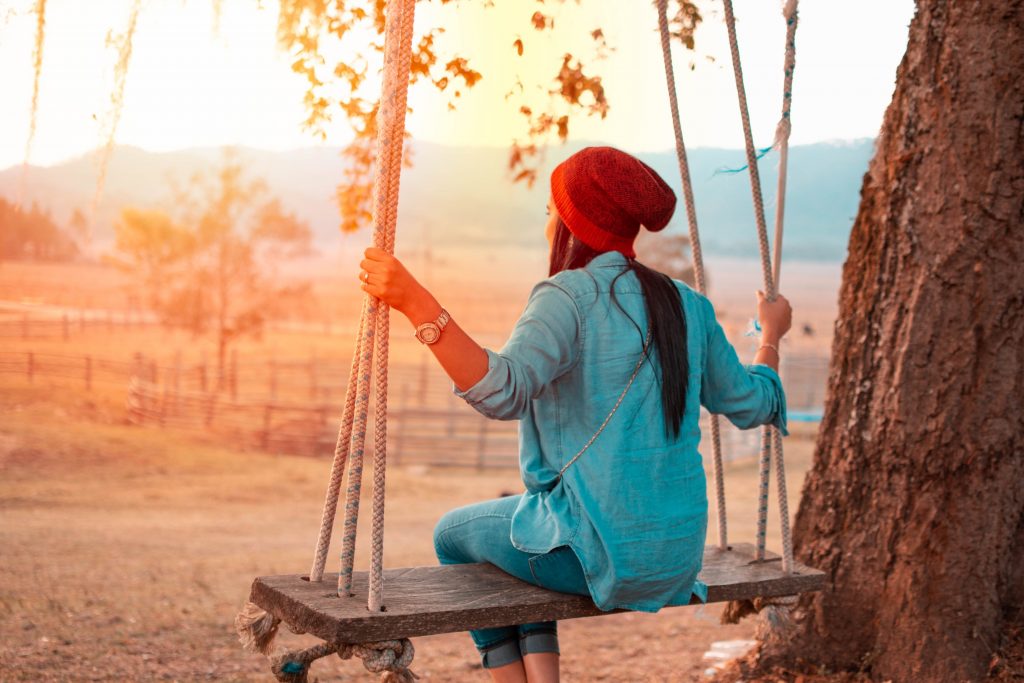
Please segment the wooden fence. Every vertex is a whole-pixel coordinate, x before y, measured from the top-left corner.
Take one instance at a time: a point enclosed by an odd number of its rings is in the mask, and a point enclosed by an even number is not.
[[[22,375],[31,383],[42,377],[63,380],[83,388],[91,392],[99,382],[124,387],[135,372],[134,363],[95,357],[88,355],[53,354],[49,353],[0,351],[0,373]]]
[[[135,310],[82,309],[71,312],[56,313],[46,316],[32,315],[25,313],[0,319],[0,338],[34,339],[53,338],[70,339],[73,335],[98,330],[113,332],[117,329],[132,328],[155,324],[155,320],[139,311]]]
[[[133,423],[204,433],[237,446],[284,454],[331,455],[335,446],[348,371],[348,361],[311,358],[298,360],[263,359],[240,362],[235,355],[220,374],[205,363],[185,365],[180,360],[164,365],[138,354],[128,361],[69,355],[0,351],[0,373],[21,375],[31,382],[47,377],[92,391],[97,383],[127,388],[126,409]],[[390,370],[388,433],[390,462],[436,466],[463,466],[481,469],[518,466],[518,423],[485,419],[453,394],[450,381],[425,354],[419,363],[394,364]],[[792,357],[782,365],[791,416],[802,411],[813,416],[823,405],[827,358]],[[729,462],[757,457],[758,431],[740,431],[723,422],[723,450]],[[368,453],[372,452],[374,417],[368,419]]]

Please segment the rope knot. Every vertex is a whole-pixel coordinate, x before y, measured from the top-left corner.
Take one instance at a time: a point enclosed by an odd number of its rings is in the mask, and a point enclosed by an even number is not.
[[[413,645],[409,639],[379,641],[370,643],[352,644],[347,643],[337,645],[337,654],[342,659],[349,659],[354,655],[361,658],[364,666],[368,671],[381,674],[381,683],[411,683],[419,678],[409,669],[415,653]]]
[[[336,650],[335,646],[328,644],[321,644],[301,650],[285,652],[271,657],[271,670],[277,681],[281,683],[307,683],[309,667],[312,662],[330,654]]]

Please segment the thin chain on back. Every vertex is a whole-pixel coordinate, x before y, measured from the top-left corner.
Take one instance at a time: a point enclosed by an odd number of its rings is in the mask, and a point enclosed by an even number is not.
[[[626,386],[621,393],[613,407],[597,430],[593,435],[573,457],[560,470],[556,479],[556,483],[560,480],[565,472],[597,439],[606,427],[620,406],[625,396],[638,375],[645,360],[646,360],[651,338],[651,330],[649,329],[644,342],[643,350],[635,368]]]

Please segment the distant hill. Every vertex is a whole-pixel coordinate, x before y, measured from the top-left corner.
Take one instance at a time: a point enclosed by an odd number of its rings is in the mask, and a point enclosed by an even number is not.
[[[509,182],[506,172],[507,149],[456,147],[413,141],[414,166],[403,173],[399,228],[406,246],[427,239],[434,245],[502,244],[543,247],[541,232],[547,188],[543,180],[531,189]],[[874,147],[871,140],[798,146],[791,148],[785,232],[785,255],[789,258],[832,261],[844,259],[851,224],[857,209],[861,181]],[[337,209],[332,197],[343,167],[338,148],[310,148],[280,152],[249,149],[238,150],[250,178],[262,177],[284,205],[310,222],[318,245],[327,252],[339,243]],[[756,245],[747,173],[722,172],[745,164],[742,151],[697,148],[689,153],[704,250],[713,255],[756,256]],[[217,148],[202,148],[160,153],[119,145],[111,158],[104,197],[96,222],[96,240],[101,249],[112,240],[114,219],[122,206],[170,206],[172,182],[183,183],[196,172],[215,168],[221,154]],[[57,223],[66,223],[75,208],[88,209],[94,191],[96,172],[91,156],[83,156],[49,167],[30,167],[25,200],[50,208]],[[679,177],[674,150],[639,155],[678,189]],[[769,154],[760,163],[769,223],[773,220],[777,154]],[[0,196],[15,198],[21,177],[21,166],[0,171]],[[556,162],[583,146],[578,143],[549,149],[542,179]],[[669,230],[685,231],[685,215],[681,202]]]

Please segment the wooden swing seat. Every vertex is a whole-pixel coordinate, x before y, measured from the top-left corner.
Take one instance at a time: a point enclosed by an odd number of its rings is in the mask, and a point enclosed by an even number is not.
[[[250,600],[294,629],[305,632],[332,643],[350,643],[397,639],[499,626],[610,614],[597,608],[588,596],[558,593],[523,582],[488,563],[391,569],[384,571],[385,611],[370,613],[367,608],[367,572],[355,572],[352,597],[339,597],[335,590],[338,574],[325,574],[323,583],[311,583],[306,576],[297,574],[259,577],[253,581]],[[706,547],[700,579],[708,585],[708,602],[787,596],[821,589],[825,583],[824,572],[795,563],[793,574],[784,574],[779,556],[768,553],[765,560],[756,561],[752,544],[737,544],[724,551],[716,547]]]

